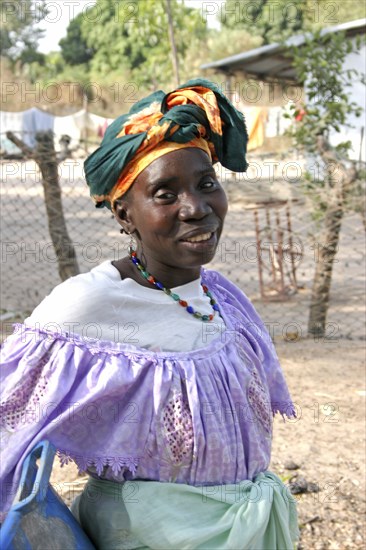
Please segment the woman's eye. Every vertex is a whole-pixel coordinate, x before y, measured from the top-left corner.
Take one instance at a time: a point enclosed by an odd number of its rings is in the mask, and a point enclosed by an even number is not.
[[[170,192],[158,192],[155,194],[155,198],[165,200],[170,200],[174,198],[175,197],[174,193]]]
[[[204,188],[209,189],[216,187],[218,184],[217,180],[211,179],[207,179],[209,180],[203,180],[205,181],[201,182],[201,186]]]

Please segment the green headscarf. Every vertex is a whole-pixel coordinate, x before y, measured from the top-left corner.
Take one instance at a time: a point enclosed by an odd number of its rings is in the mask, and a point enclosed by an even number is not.
[[[168,152],[162,142],[174,142],[178,147],[207,147],[211,153],[212,162],[219,161],[224,167],[236,172],[243,172],[247,169],[246,152],[248,137],[244,117],[232,104],[216,85],[206,79],[193,79],[167,95],[162,91],[158,91],[139,101],[131,108],[130,112],[117,118],[107,129],[100,147],[85,160],[85,173],[87,182],[97,207],[111,207],[111,203],[126,192],[143,168],[158,156]]]

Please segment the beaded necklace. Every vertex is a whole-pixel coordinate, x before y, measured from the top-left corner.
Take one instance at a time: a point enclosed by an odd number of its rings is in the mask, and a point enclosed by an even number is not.
[[[219,312],[219,308],[214,298],[213,298],[206,285],[200,283],[205,294],[210,300],[210,304],[214,314],[206,315],[197,311],[184,300],[181,300],[180,296],[172,291],[154,278],[146,269],[141,262],[132,248],[129,248],[129,256],[134,265],[136,266],[143,278],[147,280],[150,284],[161,290],[180,305],[185,308],[186,311],[194,317],[204,322],[208,322],[214,319],[216,312]]]

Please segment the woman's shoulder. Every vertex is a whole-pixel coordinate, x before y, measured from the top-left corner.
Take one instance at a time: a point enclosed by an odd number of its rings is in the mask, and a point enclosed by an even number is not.
[[[25,324],[32,325],[37,324],[41,326],[50,323],[55,323],[59,324],[85,321],[95,317],[97,310],[108,308],[108,302],[113,300],[113,296],[116,291],[121,292],[121,288],[118,288],[118,284],[122,282],[119,274],[110,261],[106,261],[87,272],[79,274],[64,281],[54,288],[33,311],[31,315],[25,320]]]
[[[209,286],[215,287],[216,292],[220,293],[223,297],[230,297],[240,301],[250,302],[250,300],[245,293],[241,287],[234,283],[224,275],[218,271],[209,269],[202,269],[202,275],[203,279],[207,284]]]
[[[221,273],[215,270],[208,270],[204,269],[202,273],[203,278],[206,282],[207,286],[212,289],[218,302],[227,304],[227,308],[231,315],[236,319],[240,318],[243,323],[255,326],[259,330],[265,333],[267,339],[267,332],[264,328],[264,324],[261,318],[251,300],[245,293],[240,283],[240,286],[234,283]]]

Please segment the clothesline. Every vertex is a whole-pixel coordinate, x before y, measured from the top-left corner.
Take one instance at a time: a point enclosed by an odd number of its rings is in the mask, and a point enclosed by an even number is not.
[[[7,130],[15,133],[28,147],[32,148],[36,145],[35,134],[40,131],[52,131],[55,136],[55,147],[58,152],[61,148],[57,139],[66,134],[71,138],[70,149],[78,146],[81,140],[85,143],[99,143],[109,124],[115,119],[103,117],[82,109],[71,115],[56,116],[34,107],[25,111],[17,112],[0,111],[0,150],[9,154],[17,154],[21,152],[6,136]],[[249,138],[249,150],[253,150],[263,145],[265,137],[273,137],[284,134],[291,121],[283,117],[283,107],[258,107],[238,104],[236,107],[245,114]]]
[[[0,111],[0,127],[1,131],[0,140],[0,146],[1,150],[11,154],[15,154],[20,152],[18,148],[6,137],[6,132],[10,131],[16,134],[28,147],[32,148],[36,145],[35,132],[44,131],[51,131],[57,136],[67,135],[71,137],[70,148],[75,147],[79,144],[81,139],[89,140],[94,138],[100,140],[103,136],[107,127],[114,120],[93,114],[83,109],[71,115],[61,116],[56,116],[45,112],[37,108],[33,108],[20,112],[12,112]],[[59,145],[56,140],[55,145],[56,150],[60,149]]]

